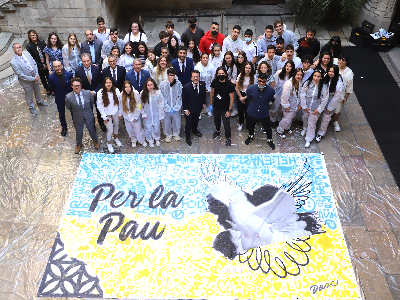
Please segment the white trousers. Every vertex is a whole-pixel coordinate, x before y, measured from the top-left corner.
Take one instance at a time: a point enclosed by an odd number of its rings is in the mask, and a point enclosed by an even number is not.
[[[281,99],[281,97],[280,96],[276,96],[274,102],[272,102],[272,105],[270,109],[270,121],[273,122],[280,121],[278,120],[282,119],[280,112],[282,112]]]
[[[292,122],[292,121],[295,116],[297,112],[298,111],[293,111],[285,112],[284,110],[283,115],[283,117],[279,124],[279,125],[277,128],[277,132],[282,133],[286,130],[290,129]]]
[[[143,144],[145,142],[145,138],[143,128],[142,130],[141,123],[140,119],[135,122],[130,122],[126,120],[125,121],[125,126],[129,136],[132,142],[138,142],[141,144]]]
[[[109,115],[107,116],[109,121],[104,123],[107,129],[107,140],[108,142],[111,141],[112,136],[113,132],[114,134],[118,134],[118,127],[119,121],[118,116],[119,116],[118,112],[114,115]]]
[[[166,112],[163,121],[163,129],[165,136],[170,138],[173,136],[179,136],[181,127],[181,115],[180,111],[175,111],[172,113]]]
[[[302,119],[303,121],[303,129],[304,127],[307,131],[305,139],[308,142],[312,142],[315,136],[316,126],[316,124],[320,115],[319,113],[316,115],[311,114],[313,113],[308,113],[304,112],[303,115]]]
[[[318,135],[324,136],[327,130],[327,128],[331,119],[333,112],[333,111],[328,114],[327,114],[325,110],[322,114],[321,118],[321,122],[320,127],[318,131]]]
[[[159,141],[160,139],[160,123],[159,123],[156,125],[146,125],[146,123],[144,123],[145,137],[147,141],[151,144],[152,143],[154,143],[154,140]]]

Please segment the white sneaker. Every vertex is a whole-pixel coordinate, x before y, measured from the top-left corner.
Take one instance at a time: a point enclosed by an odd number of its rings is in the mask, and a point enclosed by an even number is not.
[[[293,133],[291,129],[289,129],[285,131],[289,134],[292,134]]]
[[[156,146],[160,146],[160,141],[158,139],[156,142]]]
[[[310,146],[310,142],[306,141],[305,146],[305,148],[309,148]]]
[[[239,124],[238,127],[238,131],[242,131],[243,127],[243,124]]]
[[[117,138],[114,140],[116,144],[118,147],[122,147],[122,144],[118,138]]]
[[[180,141],[180,136],[173,136],[174,140],[176,141]]]
[[[305,136],[305,135],[307,131],[306,127],[305,129],[304,127],[303,130],[301,132],[301,136]]]
[[[286,137],[284,133],[279,133],[277,130],[276,135],[283,139],[287,138]]]
[[[201,113],[199,116],[199,119],[202,119]]]
[[[109,144],[107,143],[108,150],[110,153],[114,153],[114,149],[111,143]]]
[[[166,141],[167,143],[171,142],[171,137],[167,136],[165,139],[165,143]]]
[[[137,142],[132,142],[132,147],[135,148],[137,144]]]
[[[237,109],[234,109],[231,114],[230,116],[233,117],[237,115],[238,113]]]
[[[150,142],[152,143],[149,143],[149,147],[152,148],[154,148],[154,143]]]
[[[338,121],[335,121],[333,124],[335,131],[338,132],[341,130],[339,125]]]
[[[316,142],[320,143],[319,142],[321,141],[322,137],[321,135],[317,135],[316,138]]]
[[[143,147],[147,147],[147,143],[144,141],[142,145]]]
[[[209,112],[207,113],[209,117],[212,117],[213,115],[211,111],[207,111]]]

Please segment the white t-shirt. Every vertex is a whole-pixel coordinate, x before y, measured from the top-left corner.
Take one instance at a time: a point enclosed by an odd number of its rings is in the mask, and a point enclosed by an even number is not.
[[[137,42],[142,41],[146,43],[147,45],[148,41],[146,34],[142,33],[139,32],[135,37],[132,32],[129,33],[127,33],[124,39],[125,42],[128,42],[129,40],[129,34],[130,36],[130,41],[133,42]],[[140,37],[141,34],[141,39]]]
[[[253,58],[257,56],[256,54],[257,48],[256,49],[256,44],[253,40],[248,46],[247,43],[244,41],[243,40],[242,51],[246,53],[247,60],[251,62],[253,59]]]

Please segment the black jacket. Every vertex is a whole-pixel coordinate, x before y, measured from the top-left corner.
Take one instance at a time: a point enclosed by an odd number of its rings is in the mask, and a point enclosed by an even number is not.
[[[39,40],[37,44],[35,44],[31,42],[27,44],[26,48],[27,50],[31,55],[35,61],[38,67],[38,69],[43,69],[43,65],[46,65],[46,59],[45,54],[43,51],[46,46],[46,44],[43,40]],[[41,51],[44,61],[44,63],[42,63],[40,58],[39,53],[37,49],[37,45]]]

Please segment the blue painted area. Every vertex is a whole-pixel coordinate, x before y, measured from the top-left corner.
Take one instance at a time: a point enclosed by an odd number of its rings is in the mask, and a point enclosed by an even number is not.
[[[276,154],[260,155],[256,154],[246,155],[181,155],[177,154],[155,155],[124,154],[108,155],[97,153],[93,154],[85,153],[82,159],[68,204],[66,214],[89,218],[93,215],[88,209],[94,197],[91,191],[97,184],[112,183],[117,191],[125,192],[125,196],[119,200],[125,199],[129,191],[135,192],[139,199],[144,196],[142,203],[136,208],[136,212],[151,215],[169,215],[177,220],[187,215],[200,214],[206,212],[206,198],[215,183],[222,178],[227,178],[249,193],[264,184],[273,184],[279,186],[294,178],[306,159],[311,167],[304,179],[312,182],[310,189],[310,197],[298,212],[317,211],[321,219],[327,222],[330,228],[336,228],[339,223],[338,216],[322,154]],[[148,203],[151,194],[161,183],[164,187],[164,195],[171,190],[178,194],[178,199],[184,197],[182,203],[176,208],[169,207],[165,209],[158,208],[150,210]],[[109,199],[104,201],[100,201],[95,210],[96,213],[105,214],[112,211],[117,211],[129,207],[129,201],[119,208],[111,208]]]

